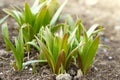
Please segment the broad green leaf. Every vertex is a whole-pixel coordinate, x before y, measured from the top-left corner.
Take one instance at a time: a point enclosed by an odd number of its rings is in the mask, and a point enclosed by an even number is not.
[[[65,54],[64,49],[62,50],[61,51],[58,55],[56,62],[55,69],[55,73],[57,74],[61,71],[59,71],[62,64],[64,64],[65,60]]]
[[[19,11],[6,9],[3,9],[3,11],[7,13],[7,14],[12,16],[18,23],[21,27],[21,20],[20,16],[22,15]]]
[[[51,17],[48,11],[47,9],[46,14],[44,18],[42,26],[45,26],[49,24],[51,19]]]
[[[89,68],[93,60],[96,53],[97,48],[98,50],[99,40],[100,42],[100,37],[98,35],[94,40],[92,44],[91,43],[90,47],[86,53],[87,55],[86,56],[86,60],[84,64],[84,73],[85,75],[88,68]]]
[[[32,25],[30,26],[33,26],[34,20],[34,15],[33,15],[29,6],[27,2],[25,2],[25,10],[24,11],[25,23],[28,23]]]
[[[37,32],[38,33],[40,28],[43,26],[44,19],[47,11],[47,6],[43,6],[42,9],[41,9],[36,17],[34,27],[32,28],[34,31],[33,35],[34,34],[35,36]]]
[[[64,52],[67,53],[68,51],[68,33],[64,34],[64,35],[61,42],[61,50],[64,49]],[[66,53],[66,55],[67,55],[67,54]]]
[[[18,40],[15,38],[15,43],[16,49],[16,53],[15,53],[17,58],[16,62],[16,66],[17,68],[15,69],[19,70],[22,69],[22,62],[21,58],[22,58],[20,51],[18,53],[18,51],[20,47]],[[18,54],[19,54],[19,55],[18,56]]]
[[[20,50],[21,60],[22,61],[23,61],[24,53],[24,48],[23,35],[23,31],[24,30],[20,29],[18,37],[18,41],[19,45],[17,52]]]
[[[76,32],[76,37],[79,42],[80,42],[80,41],[82,30],[85,30],[83,29],[84,25],[83,27],[80,19],[79,18],[75,25],[75,27],[79,27],[78,28]]]
[[[61,42],[61,38],[60,38],[57,36],[54,37],[53,52],[52,54],[54,57],[55,62],[56,61],[58,56],[59,51],[60,53],[60,48],[61,44],[60,46]]]
[[[47,9],[50,15],[50,19],[53,17],[56,11],[59,7],[59,3],[58,0],[48,0],[46,6],[47,4]]]
[[[36,39],[38,43],[44,54],[48,62],[48,63],[53,70],[54,72],[55,68],[54,69],[55,62],[53,56],[52,56],[46,46],[46,45],[43,44],[45,43],[41,43],[43,42],[36,37]]]
[[[54,43],[52,42],[54,42],[54,38],[53,35],[47,27],[46,26],[44,38],[46,42],[46,45],[51,55],[52,55],[53,51],[53,50],[54,46],[53,48]]]
[[[24,48],[23,37],[23,33],[21,28],[18,36],[18,39],[15,39],[16,51],[18,53],[15,53],[17,56],[18,63],[17,61],[16,63],[18,67],[18,70],[21,70],[23,66],[22,63],[23,63],[24,53]]]

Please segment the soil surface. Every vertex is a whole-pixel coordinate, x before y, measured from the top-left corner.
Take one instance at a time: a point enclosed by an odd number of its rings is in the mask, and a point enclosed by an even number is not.
[[[64,9],[63,13],[67,14],[71,14],[75,19],[77,15],[78,16],[80,17],[86,27],[88,28],[94,24],[98,23],[102,25],[105,29],[104,32],[100,33],[102,34],[101,39],[101,43],[105,44],[105,45],[109,46],[109,49],[103,48],[104,47],[99,47],[99,48],[96,55],[95,60],[91,68],[88,72],[86,76],[82,79],[80,80],[120,80],[120,0],[68,0],[68,2],[65,8]],[[32,66],[30,66],[26,67],[23,71],[14,71],[14,70],[10,64],[14,59],[11,50],[10,52],[6,52],[5,49],[5,45],[3,39],[1,35],[1,26],[0,29],[0,80],[55,80],[55,76],[57,75],[51,73],[51,71],[48,65],[42,66],[41,66],[38,64],[36,64],[37,73],[33,73],[32,68]],[[22,7],[24,2],[24,0],[0,0],[0,18],[1,18],[6,15],[2,10],[3,8],[7,8],[11,6],[9,5],[14,5]],[[10,36],[11,41],[17,34],[16,26],[17,28],[17,26],[14,20],[10,17],[7,21],[8,21]],[[31,4],[35,0],[29,0],[27,1]],[[61,3],[65,0],[59,0]],[[29,58],[32,59],[32,58],[33,57]]]

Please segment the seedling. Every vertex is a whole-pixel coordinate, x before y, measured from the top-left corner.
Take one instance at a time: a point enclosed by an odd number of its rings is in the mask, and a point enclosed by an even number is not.
[[[7,23],[3,24],[2,29],[2,34],[4,38],[5,42],[7,45],[8,46],[9,46],[13,53],[15,59],[15,63],[13,63],[13,66],[15,70],[21,70],[23,68],[23,64],[24,52],[24,48],[23,35],[22,29],[20,29],[19,34],[17,40],[15,37],[15,47],[9,39],[8,36],[8,29],[6,24]],[[6,33],[7,33],[7,34],[6,35]]]
[[[12,11],[11,9],[3,9],[5,13],[6,12],[9,16],[10,14],[17,22],[19,26],[18,25],[18,29],[21,29],[21,25],[22,27],[24,24],[23,34],[24,40],[26,45],[26,43],[31,41],[35,38],[34,37],[39,31],[42,26],[45,26],[49,24],[54,25],[56,22],[62,10],[65,5],[67,0],[59,7],[59,4],[57,0],[43,0],[41,3],[40,0],[35,0],[35,1],[32,7],[30,8],[29,4],[26,1],[23,9],[17,7],[13,7]],[[29,52],[30,47],[31,46],[27,45],[27,49]]]
[[[7,52],[9,49],[9,44],[8,44],[6,39],[5,38],[9,39],[9,36],[8,27],[7,23],[3,23],[5,24],[2,24],[2,35],[4,35],[4,39],[6,47]]]
[[[98,33],[102,31],[104,28],[98,24],[96,24],[89,28],[91,29],[87,30],[86,29],[82,23],[80,19],[79,18],[75,24],[73,20],[70,16],[67,16],[67,21],[65,21],[69,24],[68,26],[64,26],[66,24],[61,25],[65,27],[64,28],[63,30],[66,32],[66,31],[70,33],[69,34],[73,35],[75,37],[72,37],[73,39],[70,44],[71,46],[71,48],[73,48],[77,47],[80,43],[83,44],[83,45],[76,50],[76,52],[77,56],[74,56],[75,60],[76,58],[80,69],[82,70],[83,74],[86,74],[87,71],[90,67],[92,63],[97,50],[100,42],[100,35]],[[52,30],[55,31],[57,31],[55,30],[61,26],[56,26],[58,27],[53,27]],[[76,28],[76,32],[75,30]]]
[[[86,29],[82,23],[81,20],[78,19],[78,20],[74,27],[72,27],[70,31],[75,29],[75,27],[78,27],[78,30],[76,32],[76,38],[75,36],[76,40],[74,44],[74,45],[78,45],[79,42],[81,42],[85,44],[80,48],[78,50],[79,53],[77,57],[78,57],[78,64],[83,73],[86,74],[87,71],[90,67],[92,63],[97,50],[99,45],[100,39],[100,37],[98,33],[102,31],[103,29],[103,27],[97,24],[96,24],[91,27],[90,28],[88,31]]]
[[[77,45],[77,46],[73,48],[72,45],[73,47],[74,36],[75,38],[75,33],[77,29],[77,27],[69,36],[69,32],[66,32],[64,33],[62,28],[61,27],[59,33],[56,34],[52,32],[49,28],[46,27],[42,36],[41,35],[40,38],[36,37],[38,43],[41,49],[41,55],[42,53],[50,66],[53,72],[54,73],[58,74],[60,73],[64,73],[68,66],[72,58],[72,56],[76,54],[77,49],[83,45],[84,44],[79,43],[79,45]],[[42,37],[42,41],[41,38],[41,36]],[[66,25],[65,27],[67,27]]]

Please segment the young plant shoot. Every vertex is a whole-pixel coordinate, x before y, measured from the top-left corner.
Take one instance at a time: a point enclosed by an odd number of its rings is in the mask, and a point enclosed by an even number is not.
[[[51,29],[50,30],[47,26],[44,30],[44,31],[43,35],[36,37],[36,39],[42,51],[41,51],[42,53],[40,54],[43,54],[51,68],[54,74],[55,73],[57,74],[64,73],[65,71],[69,65],[72,58],[76,53],[76,52],[80,46],[81,47],[84,44],[80,43],[77,46],[73,47],[71,46],[73,46],[75,34],[77,30],[77,27],[75,30],[74,29],[72,33],[66,32],[68,31],[63,31],[62,27],[61,29],[62,25],[61,27],[60,25],[59,32],[55,33],[52,32]],[[68,26],[63,26],[66,27]],[[41,38],[42,36],[42,40]]]
[[[75,41],[76,40],[74,44],[74,45],[78,45],[80,41],[81,42],[85,44],[84,45],[78,49],[79,54],[78,54],[77,58],[78,57],[77,61],[78,59],[78,64],[84,75],[85,74],[86,74],[87,71],[90,67],[92,63],[97,50],[100,42],[100,37],[98,33],[102,31],[103,29],[103,27],[97,24],[96,24],[91,27],[90,28],[88,31],[86,29],[82,23],[81,20],[78,20],[75,25],[76,26],[72,27],[70,31],[73,31],[77,26],[78,28],[76,32],[76,36],[75,39],[76,37]]]
[[[33,40],[35,35],[37,34],[42,26],[45,26],[49,24],[54,25],[56,22],[62,10],[65,5],[67,0],[60,6],[58,2],[58,0],[45,0],[41,2],[39,1],[41,0],[35,0],[35,1],[32,7],[30,8],[29,4],[26,1],[23,9],[17,7],[13,7],[12,11],[11,9],[3,9],[3,11],[7,13],[7,14],[12,16],[15,19],[19,26],[18,29],[22,28],[20,27],[24,25],[25,26],[23,32],[23,33],[25,44],[28,42]],[[29,52],[30,47],[31,46],[27,45],[27,49]]]
[[[17,70],[21,70],[23,67],[24,51],[24,46],[23,37],[23,33],[22,29],[20,29],[17,40],[15,37],[15,47],[13,44],[10,40],[9,41],[8,34],[5,34],[8,32],[8,28],[6,24],[7,23],[3,24],[2,29],[2,34],[4,38],[5,42],[7,45],[7,47],[8,45],[11,50],[12,50],[15,60],[15,62],[13,64],[14,69]]]

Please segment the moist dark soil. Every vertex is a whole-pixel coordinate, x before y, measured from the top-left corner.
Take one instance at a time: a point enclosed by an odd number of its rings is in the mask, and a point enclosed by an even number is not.
[[[104,44],[108,46],[110,48],[108,49],[107,49],[103,47],[99,47],[94,61],[86,76],[79,80],[120,80],[120,1],[118,0],[109,0],[109,3],[108,0],[69,0],[63,12],[65,14],[71,14],[75,19],[77,15],[83,21],[84,25],[88,28],[94,24],[98,23],[102,25],[105,29],[101,34],[101,44]],[[36,73],[32,70],[32,66],[30,65],[26,67],[25,68],[24,70],[20,71],[15,71],[11,65],[9,64],[14,60],[12,52],[10,50],[9,52],[5,51],[5,45],[3,39],[1,35],[1,26],[0,29],[0,80],[55,80],[56,75],[51,73],[50,67],[46,64],[41,65],[37,63],[35,64],[36,68]],[[4,17],[6,14],[1,10],[4,8],[9,8],[11,4],[14,5],[22,7],[24,2],[24,0],[0,0],[0,18]],[[13,40],[14,40],[14,38],[17,34],[17,26],[14,20],[10,17],[7,21],[8,21],[9,30],[10,34],[10,39]],[[33,59],[37,56],[32,57],[34,53],[36,56],[37,52],[36,51],[32,51],[30,55],[31,55],[30,59]],[[74,66],[72,66],[69,68],[75,70],[75,75],[76,73],[76,69],[78,69]],[[32,5],[33,0],[29,0],[28,3],[29,1]],[[60,0],[58,1],[62,2],[65,0]]]

